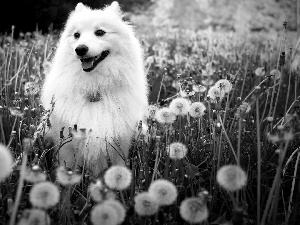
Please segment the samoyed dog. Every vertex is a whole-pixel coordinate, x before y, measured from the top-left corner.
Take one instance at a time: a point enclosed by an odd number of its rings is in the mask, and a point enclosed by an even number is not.
[[[139,121],[143,119],[148,107],[148,90],[146,77],[143,64],[143,55],[141,45],[135,36],[133,28],[129,23],[122,20],[122,14],[118,2],[114,2],[102,9],[91,9],[81,3],[77,4],[75,10],[71,12],[59,40],[56,51],[52,60],[49,72],[46,76],[43,86],[41,97],[42,104],[47,109],[51,108],[53,98],[54,106],[53,111],[50,116],[51,128],[48,134],[58,145],[60,132],[63,126],[65,138],[68,134],[68,127],[72,127],[76,124],[78,128],[86,128],[87,134],[84,142],[73,140],[59,148],[59,163],[73,169],[80,162],[87,168],[91,169],[95,175],[106,168],[108,158],[114,164],[124,163],[128,154],[132,139],[136,132]]]

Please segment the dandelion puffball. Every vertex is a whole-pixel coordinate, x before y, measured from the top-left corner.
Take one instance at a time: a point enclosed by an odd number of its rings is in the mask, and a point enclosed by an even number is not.
[[[148,189],[149,194],[153,196],[159,205],[169,205],[173,203],[176,199],[178,194],[177,189],[173,183],[167,180],[163,179],[159,179],[152,182],[149,187],[149,191]]]
[[[104,180],[107,186],[112,189],[121,190],[128,188],[131,183],[132,177],[132,172],[127,167],[118,165],[114,165],[107,169],[107,170],[104,175]]]
[[[42,208],[46,209],[50,207],[54,206],[59,202],[60,194],[58,187],[53,183],[48,181],[44,181],[46,182],[41,182],[36,184],[32,187],[30,191],[29,196],[30,201],[33,206]]]
[[[230,92],[232,88],[232,85],[230,81],[226,79],[221,79],[219,80],[215,83],[216,88],[217,87],[221,89],[220,90],[225,92],[226,93]]]
[[[118,218],[118,224],[121,224],[125,219],[126,215],[126,211],[123,205],[118,201],[114,199],[108,199],[110,200],[106,200],[103,204],[109,205],[110,206],[117,212]]]
[[[207,207],[204,202],[200,198],[194,197],[189,197],[191,198],[187,198],[181,202],[179,210],[181,217],[186,221],[190,223],[200,223],[206,220],[207,219],[209,214],[208,211]]]
[[[116,210],[111,206],[107,204],[97,204],[96,207],[95,205],[91,211],[91,216],[90,218],[93,225],[114,225],[118,224],[118,214]]]
[[[169,106],[170,110],[176,115],[185,115],[189,112],[188,111],[190,105],[190,101],[184,98],[176,98],[172,100]]]
[[[171,124],[176,120],[176,116],[169,108],[165,107],[160,109],[159,109],[156,111],[155,118],[159,123],[164,124]]]
[[[12,170],[13,160],[12,156],[8,148],[2,144],[0,144],[0,181],[4,179],[10,174]]]
[[[209,96],[211,100],[215,100],[219,99],[220,102],[224,97],[225,95],[225,92],[218,87],[216,86],[212,86],[208,91],[208,96]]]
[[[239,190],[244,186],[246,185],[247,180],[247,176],[243,169],[239,166],[235,165],[225,165],[220,168],[217,173],[217,181],[221,187],[222,186],[225,189],[229,191],[235,191]]]
[[[18,225],[31,225],[35,224],[42,225],[46,225],[51,223],[50,218],[46,211],[44,210],[34,208],[32,209],[25,209],[22,214],[20,221],[19,220]]]
[[[187,148],[183,143],[177,142],[173,142],[175,143],[170,144],[169,149],[169,155],[171,159],[181,159],[185,157],[187,153]]]
[[[157,212],[159,207],[158,203],[154,197],[150,194],[147,192],[143,192],[138,194],[135,196],[135,203],[134,208],[137,214],[141,216],[148,216],[153,215]]]
[[[205,114],[206,106],[201,102],[193,102],[190,107],[189,109],[189,113],[191,117],[195,118],[199,118],[203,116]]]

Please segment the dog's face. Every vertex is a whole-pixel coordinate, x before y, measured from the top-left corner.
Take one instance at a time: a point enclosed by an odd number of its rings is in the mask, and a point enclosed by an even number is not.
[[[81,3],[78,3],[73,13],[71,14],[67,24],[65,34],[72,52],[75,58],[81,65],[83,71],[90,72],[100,67],[105,61],[109,62],[110,58],[122,53],[122,49],[124,49],[123,43],[119,40],[126,40],[128,32],[126,30],[129,26],[123,22],[121,12],[118,3],[114,2],[111,5],[102,10],[92,10]]]

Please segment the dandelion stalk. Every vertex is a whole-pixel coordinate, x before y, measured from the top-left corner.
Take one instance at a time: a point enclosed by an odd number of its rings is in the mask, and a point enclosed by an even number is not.
[[[261,195],[260,197],[261,191],[261,152],[260,135],[260,131],[259,112],[259,100],[257,97],[256,104],[256,120],[257,138],[257,176],[257,224],[259,224],[260,220],[260,207]]]
[[[15,225],[16,217],[17,213],[21,198],[23,185],[24,181],[25,174],[27,161],[28,157],[26,148],[23,152],[23,156],[21,168],[19,181],[18,183],[17,192],[13,209],[12,214],[10,221],[10,225]]]
[[[158,164],[160,152],[159,143],[161,141],[157,140],[156,141],[156,155],[154,168],[152,177],[151,182],[152,183],[154,181],[157,171]]]

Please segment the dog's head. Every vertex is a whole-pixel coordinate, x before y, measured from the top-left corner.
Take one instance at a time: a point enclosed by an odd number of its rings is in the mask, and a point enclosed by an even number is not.
[[[114,2],[103,9],[93,10],[79,2],[74,10],[70,15],[66,25],[65,30],[62,35],[62,39],[66,39],[68,44],[69,50],[75,57],[75,58],[85,72],[89,72],[93,71],[97,68],[101,68],[101,64],[105,61],[109,64],[110,59],[121,55],[128,56],[129,46],[132,41],[130,41],[133,35],[132,27],[122,20],[122,14],[118,2]]]

